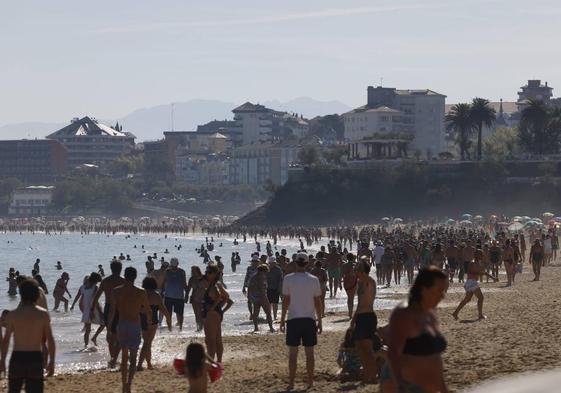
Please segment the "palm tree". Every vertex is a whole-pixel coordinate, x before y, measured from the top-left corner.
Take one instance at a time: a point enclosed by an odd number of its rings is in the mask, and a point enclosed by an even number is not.
[[[530,100],[527,106],[522,110],[519,128],[519,137],[521,146],[527,151],[534,154],[546,154],[549,149],[548,145],[550,142],[548,136],[548,131],[550,120],[550,116],[549,109],[543,101],[539,100]]]
[[[466,103],[461,103],[453,106],[450,111],[445,117],[446,125],[447,130],[455,133],[460,150],[461,159],[465,161],[466,153],[469,159],[469,155],[470,137],[474,128],[473,118],[471,114],[471,105]]]
[[[496,113],[495,109],[490,106],[490,102],[486,99],[482,98],[474,98],[471,105],[471,115],[473,122],[477,129],[477,160],[481,160],[482,156],[482,131],[484,126],[491,127],[496,119]]]

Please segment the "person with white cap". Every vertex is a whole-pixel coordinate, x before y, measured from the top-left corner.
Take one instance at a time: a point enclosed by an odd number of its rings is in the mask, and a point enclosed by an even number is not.
[[[289,348],[289,390],[293,389],[297,366],[298,348],[302,344],[305,349],[308,387],[312,388],[314,377],[314,347],[317,343],[317,334],[322,332],[322,313],[321,298],[322,294],[320,284],[318,279],[306,271],[308,263],[308,255],[304,253],[298,253],[295,262],[297,269],[295,273],[291,273],[284,277],[282,292],[283,297],[280,330],[286,333],[286,343]]]
[[[170,259],[170,266],[165,273],[164,290],[165,295],[164,302],[167,309],[170,314],[175,313],[179,330],[182,330],[184,311],[184,306],[188,301],[188,297],[186,296],[188,288],[185,270],[178,267],[179,263],[177,258],[174,257]]]

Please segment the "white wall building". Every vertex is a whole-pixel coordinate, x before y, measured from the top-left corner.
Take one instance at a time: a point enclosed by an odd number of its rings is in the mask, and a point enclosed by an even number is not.
[[[442,151],[445,145],[444,137],[445,133],[444,121],[445,107],[445,96],[430,90],[399,90],[394,88],[376,87],[369,86],[367,104],[343,115],[345,124],[345,140],[350,141],[357,141],[378,134],[409,134],[412,138],[411,148],[419,151],[424,155],[430,154],[435,155]]]
[[[29,186],[29,187],[17,189],[13,192],[12,197],[11,204],[9,205],[8,214],[22,216],[38,216],[47,214],[47,213],[51,206],[55,187],[53,186]]]

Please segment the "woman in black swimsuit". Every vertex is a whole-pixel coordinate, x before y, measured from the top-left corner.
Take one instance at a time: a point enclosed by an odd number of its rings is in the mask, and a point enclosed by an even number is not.
[[[157,282],[153,277],[147,277],[143,280],[142,287],[146,290],[148,297],[148,302],[150,309],[148,313],[149,317],[147,320],[144,314],[140,314],[142,330],[143,344],[140,353],[138,362],[137,371],[143,371],[143,363],[146,359],[147,368],[151,370],[152,369],[151,358],[151,348],[157,329],[159,322],[159,318],[158,311],[162,313],[165,317],[168,328],[171,332],[171,316],[164,304],[161,296],[157,291],[158,287]]]
[[[439,302],[443,299],[448,286],[448,276],[435,266],[421,269],[410,291],[408,304],[399,306],[392,312],[389,325],[389,345],[388,360],[381,374],[381,385],[383,393],[394,392],[427,393],[437,392],[444,393],[448,392],[443,375],[443,368],[441,354],[446,349],[447,343],[439,330],[435,310]]]
[[[205,341],[209,357],[214,360],[216,355],[216,361],[221,363],[223,354],[222,329],[221,325],[224,313],[231,307],[233,303],[223,285],[218,279],[219,275],[219,269],[217,265],[209,264],[206,269],[206,273],[201,280],[201,284],[205,290],[203,300],[202,315],[204,322]]]

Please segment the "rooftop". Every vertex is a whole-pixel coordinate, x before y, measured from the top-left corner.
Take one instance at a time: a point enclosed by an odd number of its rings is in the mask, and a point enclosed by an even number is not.
[[[268,112],[272,110],[260,104],[254,104],[250,102],[247,102],[237,107],[232,110],[233,113],[244,112]]]
[[[53,138],[71,136],[83,136],[98,135],[116,137],[134,137],[134,135],[130,133],[117,130],[98,121],[94,118],[86,116],[81,119],[74,118],[69,125],[47,136],[47,138]]]
[[[401,113],[401,111],[385,106],[379,106],[375,108],[370,108],[366,105],[359,107],[352,110],[346,113],[363,113],[367,112],[380,113]]]

